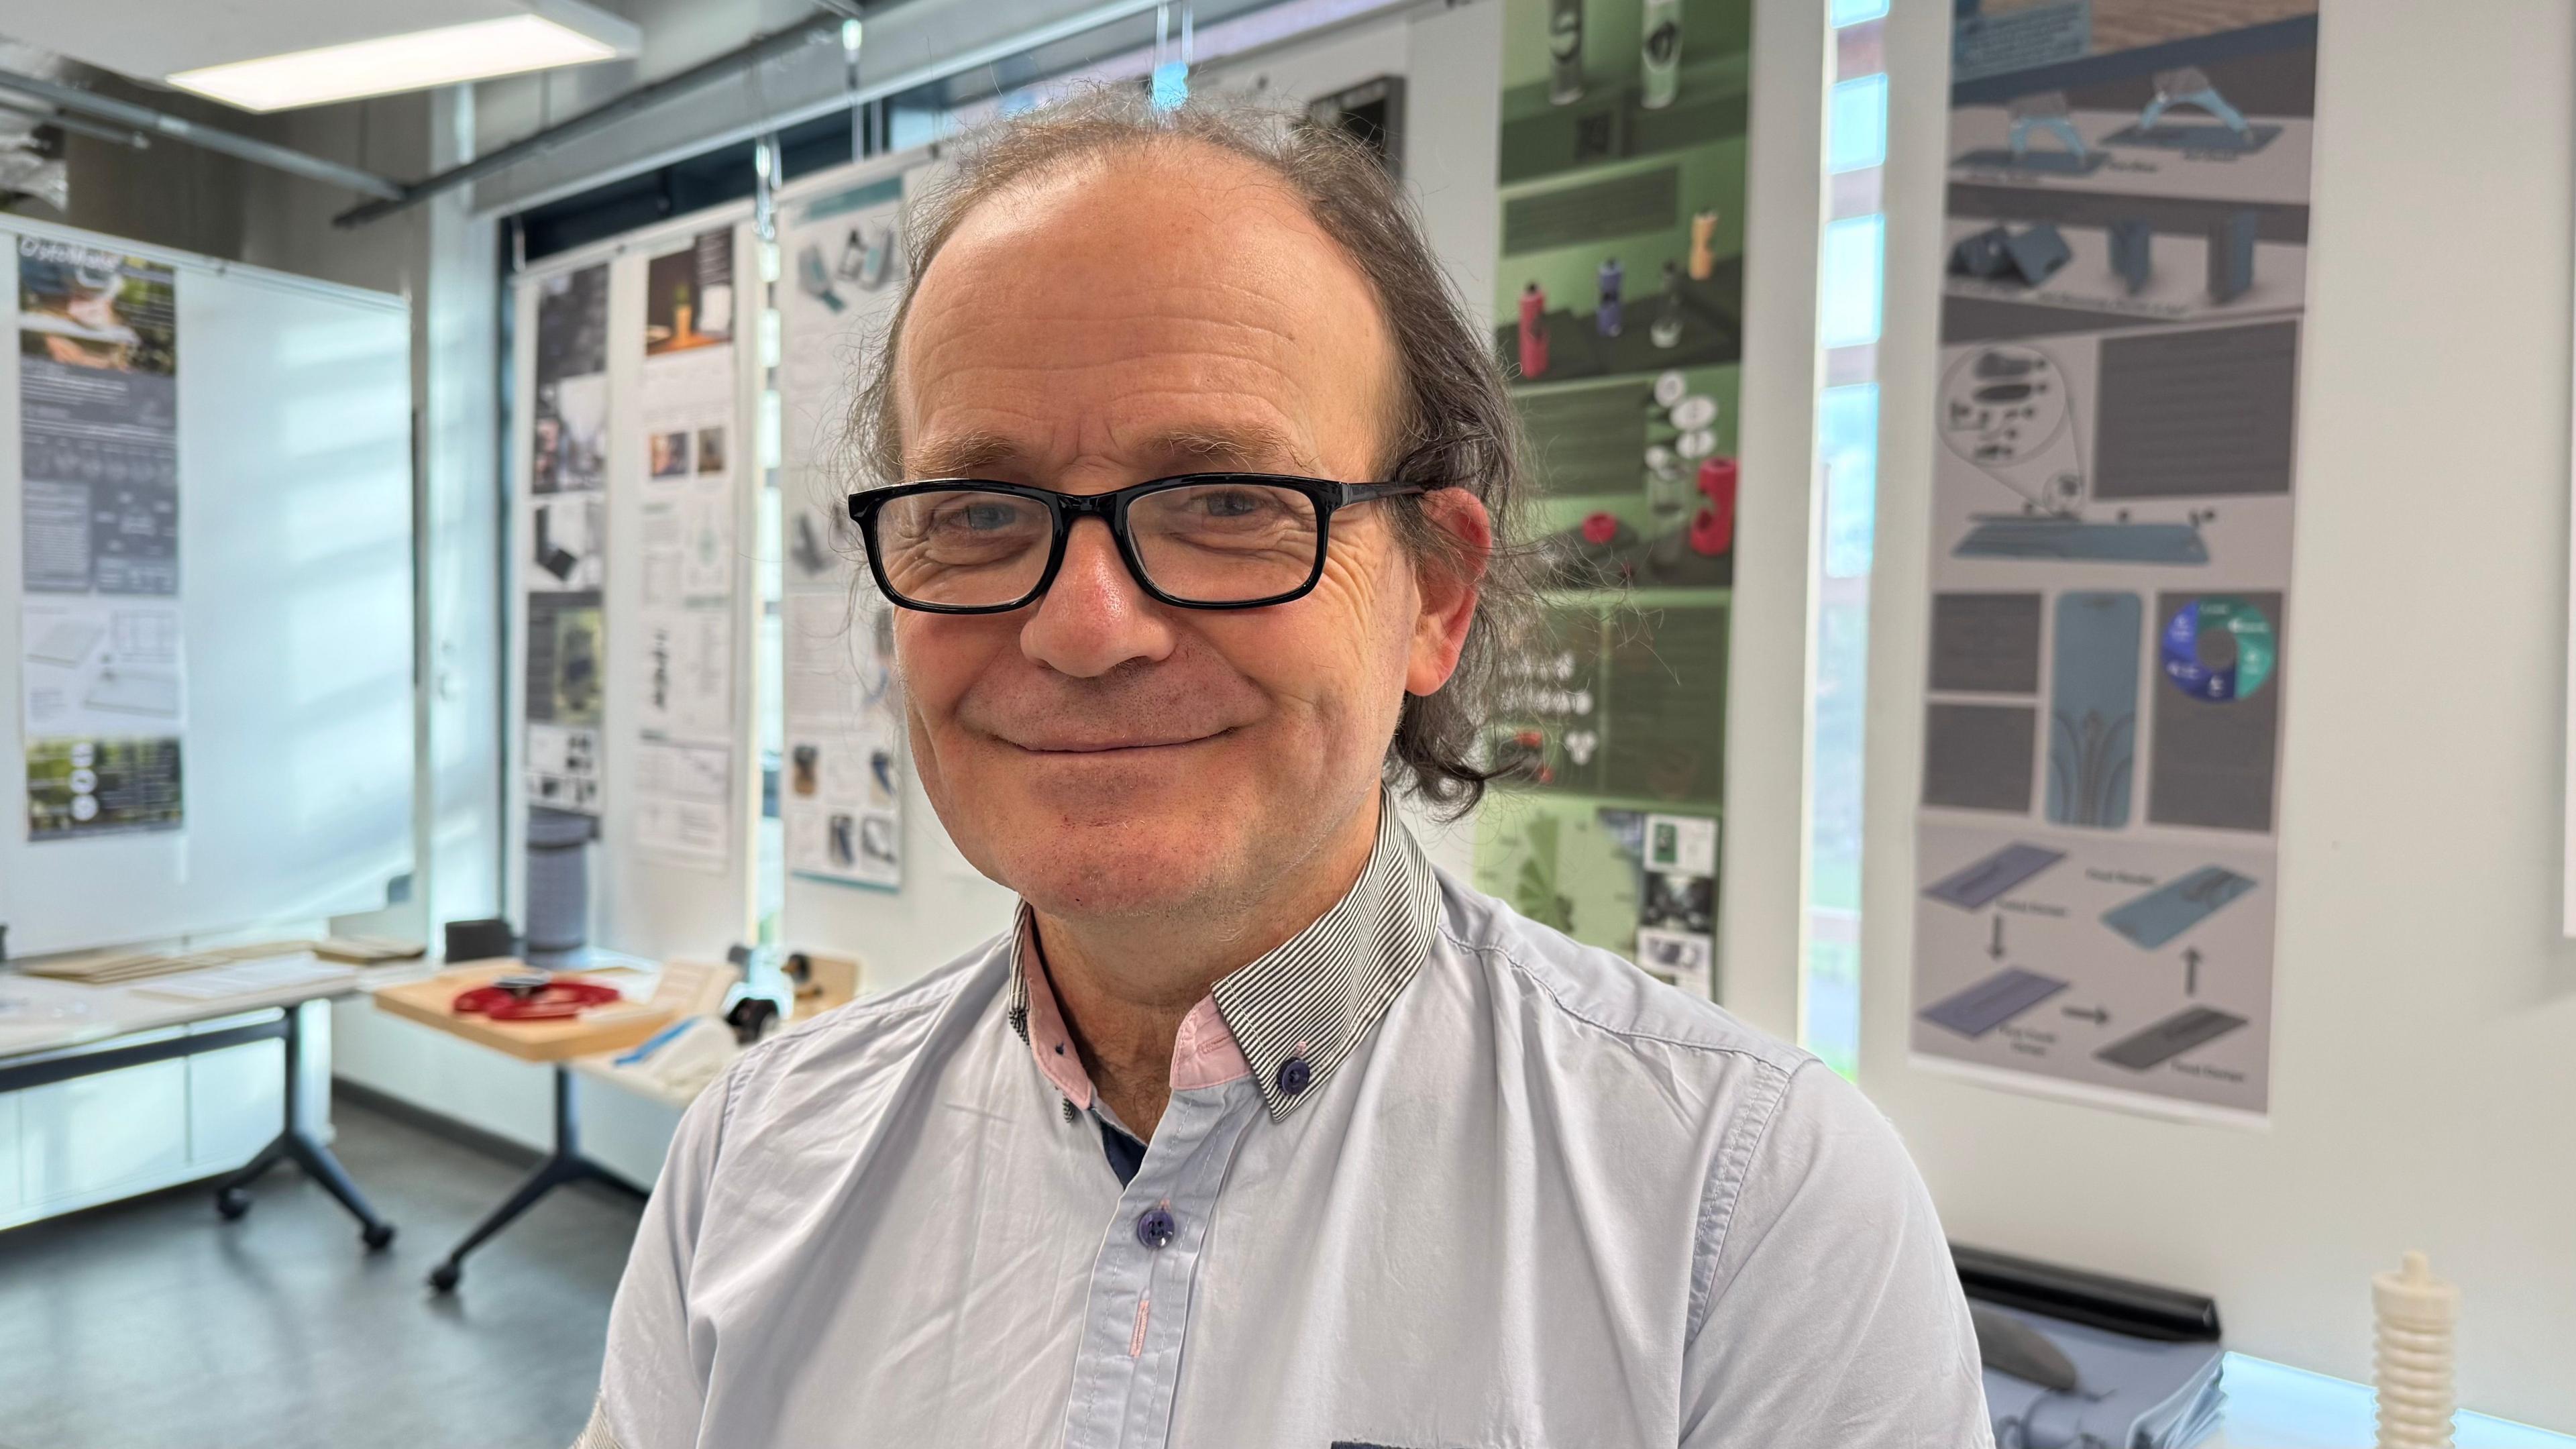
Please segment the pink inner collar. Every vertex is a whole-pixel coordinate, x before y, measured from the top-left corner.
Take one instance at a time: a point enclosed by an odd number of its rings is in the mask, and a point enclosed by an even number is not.
[[[1027,1040],[1040,1071],[1079,1109],[1092,1107],[1095,1091],[1068,1031],[1050,982],[1032,917],[1023,912],[1018,954],[1027,987]],[[1169,1086],[1174,1092],[1221,1085],[1251,1075],[1249,1062],[1211,995],[1200,1000],[1184,1018],[1175,1036]]]

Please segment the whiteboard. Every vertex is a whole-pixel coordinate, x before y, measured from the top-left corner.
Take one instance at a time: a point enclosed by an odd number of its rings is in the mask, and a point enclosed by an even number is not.
[[[0,220],[0,337],[0,523],[0,781],[0,917],[12,956],[150,940],[380,909],[413,868],[414,646],[409,311],[402,299],[154,249],[67,228]],[[171,265],[176,273],[180,584],[188,715],[181,759],[185,821],[179,830],[30,843],[22,738],[21,491],[16,254],[21,234],[69,240]]]

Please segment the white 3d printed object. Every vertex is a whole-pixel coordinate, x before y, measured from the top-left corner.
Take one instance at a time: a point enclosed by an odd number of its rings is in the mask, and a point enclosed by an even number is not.
[[[2454,1336],[2459,1300],[2457,1287],[2432,1276],[2424,1253],[2408,1251],[2401,1272],[2373,1274],[2372,1286],[2377,1328],[2375,1366],[2379,1449],[2452,1449],[2454,1411]]]

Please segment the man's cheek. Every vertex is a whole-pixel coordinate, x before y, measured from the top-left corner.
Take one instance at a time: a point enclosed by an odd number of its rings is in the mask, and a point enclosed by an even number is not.
[[[921,715],[934,729],[952,728],[957,705],[970,687],[980,665],[969,640],[899,626],[896,637],[896,673],[909,709]]]

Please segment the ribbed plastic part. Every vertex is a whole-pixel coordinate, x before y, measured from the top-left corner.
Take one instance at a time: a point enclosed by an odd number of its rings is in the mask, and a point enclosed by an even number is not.
[[[2457,1287],[2432,1276],[2424,1253],[2409,1250],[2399,1272],[2373,1275],[2373,1296],[2377,1325],[2375,1367],[2379,1449],[2453,1449],[2455,1334],[2459,1302]]]

